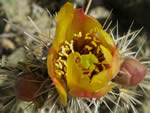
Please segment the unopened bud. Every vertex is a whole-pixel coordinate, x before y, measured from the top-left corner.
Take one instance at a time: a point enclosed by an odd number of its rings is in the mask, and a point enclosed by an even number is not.
[[[144,81],[144,78],[146,74],[147,70],[146,69],[137,59],[129,57],[125,57],[122,62],[120,68],[120,72],[118,76],[114,79],[114,81],[125,87],[129,87],[138,85],[143,79]]]
[[[26,73],[18,77],[15,83],[15,89],[16,97],[24,101],[28,101],[28,102],[33,100],[36,96],[36,93],[37,95],[39,89],[40,89],[41,84],[40,80],[41,78],[37,76],[32,73]]]

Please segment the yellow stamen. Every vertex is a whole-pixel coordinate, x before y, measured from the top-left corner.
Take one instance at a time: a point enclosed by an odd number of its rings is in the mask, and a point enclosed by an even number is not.
[[[63,67],[61,63],[60,62],[56,62],[56,67],[60,69],[64,68]]]
[[[74,34],[75,37],[80,37],[78,38],[82,37],[82,32],[77,33],[79,34]]]
[[[88,49],[88,51],[92,50],[92,47],[91,47],[87,45],[84,47]]]
[[[101,50],[100,46],[99,45],[97,48],[97,55]]]
[[[103,63],[102,66],[103,70],[107,69],[106,68]]]
[[[97,45],[95,41],[92,41],[91,44],[95,47],[97,47]]]
[[[85,38],[86,40],[90,39],[88,40],[93,39],[91,37],[87,36]]]
[[[63,45],[62,47],[62,52],[64,56],[68,57],[68,54],[66,53],[66,49]]]
[[[61,70],[57,70],[55,71],[58,76],[59,74],[60,79],[62,76],[63,74],[64,76],[64,72]]]

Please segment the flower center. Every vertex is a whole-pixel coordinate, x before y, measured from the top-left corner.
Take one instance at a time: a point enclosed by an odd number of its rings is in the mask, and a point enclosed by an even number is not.
[[[62,78],[63,76],[65,79],[65,76],[67,68],[67,59],[70,53],[78,52],[81,56],[81,57],[76,59],[76,63],[78,63],[81,67],[83,69],[83,73],[85,74],[89,74],[91,79],[95,74],[96,74],[102,71],[103,70],[107,69],[109,67],[108,64],[104,63],[105,59],[105,58],[102,52],[101,47],[102,44],[101,43],[98,39],[95,33],[90,34],[88,33],[84,36],[83,37],[81,32],[77,33],[79,34],[74,34],[74,36],[72,40],[70,42],[66,41],[60,46],[60,50],[58,52],[58,56],[55,65],[55,71],[58,76],[58,77]]]

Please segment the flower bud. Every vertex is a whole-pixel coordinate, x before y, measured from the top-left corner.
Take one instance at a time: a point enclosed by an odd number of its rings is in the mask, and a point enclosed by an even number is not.
[[[40,80],[41,82],[41,77],[37,76],[32,73],[27,73],[20,75],[16,80],[15,85],[15,89],[16,97],[24,101],[28,101],[29,102],[33,100],[36,96],[39,91],[38,91],[40,88],[41,84]]]
[[[125,87],[129,87],[138,85],[143,79],[144,81],[144,78],[146,74],[147,70],[146,69],[137,59],[129,57],[125,57],[122,62],[120,68],[120,72],[118,76],[114,79],[114,81],[120,84]]]

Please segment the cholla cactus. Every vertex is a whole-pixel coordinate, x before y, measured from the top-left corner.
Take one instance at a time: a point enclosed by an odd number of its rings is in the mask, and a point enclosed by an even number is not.
[[[83,9],[75,9],[71,3],[66,3],[62,9],[58,13],[56,17],[57,22],[55,36],[53,34],[54,41],[53,41],[42,33],[35,23],[29,18],[34,27],[35,27],[40,35],[41,36],[37,38],[25,32],[30,37],[35,41],[34,45],[27,42],[25,46],[26,52],[26,60],[18,63],[16,67],[7,65],[7,63],[3,62],[1,64],[1,72],[5,73],[7,76],[5,81],[1,83],[2,88],[10,89],[12,90],[11,95],[4,97],[4,103],[1,109],[3,111],[7,110],[7,107],[14,103],[15,103],[10,112],[34,112],[38,112],[45,113],[45,109],[49,109],[49,113],[95,113],[99,113],[104,112],[104,107],[113,113],[126,112],[131,109],[134,113],[138,113],[135,107],[136,104],[142,104],[142,102],[135,97],[141,95],[137,93],[137,87],[146,88],[144,82],[140,85],[142,80],[146,79],[145,76],[148,72],[145,63],[149,63],[149,61],[140,61],[137,57],[141,49],[140,47],[136,52],[132,52],[132,48],[130,45],[141,30],[133,32],[129,30],[127,34],[121,37],[118,34],[118,26],[111,30],[110,34],[106,32],[105,26],[102,26],[96,19],[91,16],[86,14],[88,10],[84,12]],[[115,28],[117,33],[113,34]]]

